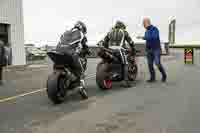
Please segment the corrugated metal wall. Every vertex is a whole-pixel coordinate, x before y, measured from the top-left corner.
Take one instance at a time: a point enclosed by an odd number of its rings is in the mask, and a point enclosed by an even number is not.
[[[22,65],[26,63],[25,60],[24,40],[24,30],[23,17],[23,13],[22,0],[0,0],[0,23],[3,23],[10,24],[9,43],[11,44],[12,48],[12,53],[13,57],[12,62],[13,65]]]

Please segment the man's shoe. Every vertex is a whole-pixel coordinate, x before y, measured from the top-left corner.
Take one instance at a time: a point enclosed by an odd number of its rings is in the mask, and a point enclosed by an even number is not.
[[[157,81],[154,79],[150,79],[146,81],[149,83],[153,83]]]
[[[128,81],[122,81],[122,82],[121,86],[125,88],[128,88],[132,87],[130,82]]]
[[[166,76],[161,79],[162,82],[166,82],[167,81],[167,77]]]

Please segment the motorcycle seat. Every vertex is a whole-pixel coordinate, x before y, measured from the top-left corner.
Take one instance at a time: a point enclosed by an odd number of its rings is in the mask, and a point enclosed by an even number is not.
[[[51,52],[47,52],[48,57],[49,56],[54,55],[65,55],[63,53],[55,51],[49,51]]]

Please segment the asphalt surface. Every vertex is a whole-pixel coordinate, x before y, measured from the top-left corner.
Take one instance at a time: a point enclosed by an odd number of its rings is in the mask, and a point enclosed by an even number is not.
[[[200,133],[200,90],[199,83],[200,65],[184,65],[182,52],[177,52],[168,57],[164,57],[163,61],[168,73],[168,83],[163,83],[159,82],[160,76],[158,72],[157,83],[149,84],[144,81],[148,78],[148,74],[147,65],[145,59],[142,57],[138,59],[139,73],[136,85],[130,88],[121,88],[117,85],[114,86],[113,90],[107,91],[100,91],[96,86],[94,75],[96,63],[100,60],[94,59],[90,59],[89,62],[87,76],[88,74],[87,85],[89,95],[89,99],[84,101],[81,100],[80,96],[75,94],[67,98],[63,104],[59,105],[53,105],[47,97],[45,91],[41,91],[31,94],[28,93],[45,88],[46,79],[51,70],[51,66],[47,64],[39,66],[37,65],[30,66],[26,69],[12,70],[6,70],[5,75],[5,81],[4,86],[0,87],[0,133],[83,133]],[[3,100],[12,96],[11,100]],[[29,94],[24,96],[19,94]]]

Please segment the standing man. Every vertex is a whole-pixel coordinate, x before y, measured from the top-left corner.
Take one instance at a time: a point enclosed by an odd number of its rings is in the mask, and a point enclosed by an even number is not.
[[[158,68],[162,75],[162,82],[166,82],[167,76],[167,75],[163,66],[161,63],[161,46],[160,42],[159,31],[156,27],[152,25],[150,19],[148,18],[144,18],[143,21],[144,28],[146,29],[145,35],[143,36],[139,36],[136,38],[146,40],[146,48],[148,64],[150,75],[150,79],[146,81],[150,83],[157,81],[156,80],[156,75],[154,67],[154,63]]]
[[[4,42],[0,40],[0,85],[4,84],[3,83],[2,81],[3,71],[3,67],[4,67],[6,62],[5,61],[5,55]]]

